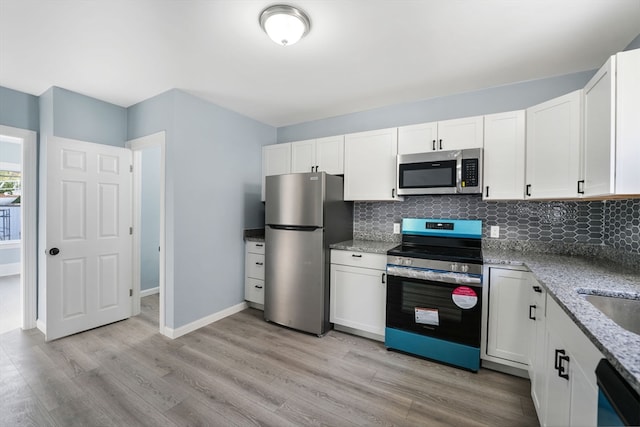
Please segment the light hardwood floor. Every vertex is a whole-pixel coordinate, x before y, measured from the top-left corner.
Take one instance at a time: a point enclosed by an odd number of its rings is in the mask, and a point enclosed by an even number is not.
[[[13,329],[20,328],[21,324],[20,291],[20,275],[13,275],[9,276],[4,276],[0,277],[0,334],[2,334]]]
[[[300,333],[264,322],[260,311],[248,309],[175,340],[166,339],[157,333],[157,295],[143,298],[141,316],[48,343],[37,330],[8,332],[0,336],[0,426],[139,426],[234,426],[239,425],[304,426],[308,425],[363,426],[387,425],[410,426],[533,426],[538,424],[529,392],[529,381],[484,369],[475,374],[388,350],[380,343],[334,331],[321,338]]]

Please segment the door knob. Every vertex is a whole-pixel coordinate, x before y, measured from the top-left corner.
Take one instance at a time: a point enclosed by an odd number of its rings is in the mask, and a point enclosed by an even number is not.
[[[49,250],[49,254],[54,256],[58,254],[59,254],[60,250],[57,248],[53,248]]]

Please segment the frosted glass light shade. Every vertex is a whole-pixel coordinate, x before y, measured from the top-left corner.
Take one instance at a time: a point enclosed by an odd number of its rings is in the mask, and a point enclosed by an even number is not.
[[[264,10],[260,15],[260,25],[270,38],[275,42],[283,46],[291,45],[300,40],[303,36],[307,34],[310,28],[310,22],[305,13],[298,9],[287,5],[275,5]]]

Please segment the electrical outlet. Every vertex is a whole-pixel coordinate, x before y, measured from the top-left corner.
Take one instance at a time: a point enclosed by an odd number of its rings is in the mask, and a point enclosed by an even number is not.
[[[394,223],[393,226],[393,234],[400,234],[401,232],[401,224],[399,223]]]
[[[493,238],[499,238],[500,228],[499,226],[491,226],[490,229],[490,237]]]

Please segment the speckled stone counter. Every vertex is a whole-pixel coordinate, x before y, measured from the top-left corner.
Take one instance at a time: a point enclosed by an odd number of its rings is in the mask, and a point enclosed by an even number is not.
[[[263,242],[264,242],[265,238],[265,229],[263,228],[260,228],[256,229],[247,229],[243,230],[243,237],[244,241]]]
[[[590,257],[518,252],[483,248],[484,264],[513,265],[525,265],[577,325],[636,391],[640,393],[640,335],[629,332],[616,324],[587,301],[579,294],[595,294],[611,296],[624,296],[635,299],[640,299],[640,274],[635,270],[617,265],[612,262]]]
[[[387,251],[400,244],[396,242],[389,242],[365,240],[350,240],[330,245],[330,249],[335,249],[362,252],[382,254],[386,254]]]

